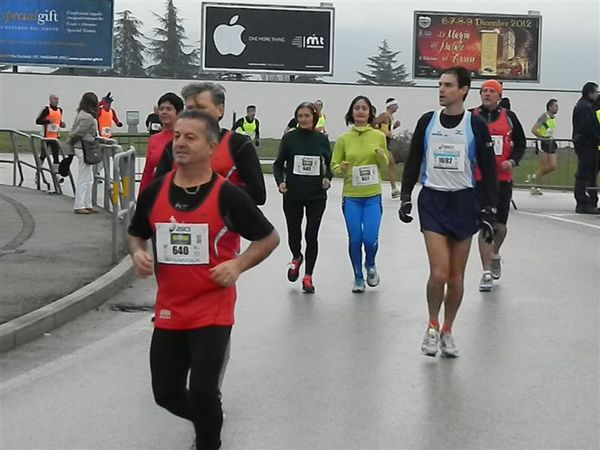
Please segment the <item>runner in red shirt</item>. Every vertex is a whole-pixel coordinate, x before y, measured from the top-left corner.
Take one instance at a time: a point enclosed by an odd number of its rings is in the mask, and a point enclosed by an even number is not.
[[[149,185],[154,177],[155,171],[164,151],[166,145],[172,141],[173,137],[173,129],[177,118],[177,114],[183,110],[183,100],[178,96],[172,92],[168,92],[160,97],[158,101],[158,111],[159,117],[162,127],[161,131],[150,136],[147,146],[146,159],[139,190],[140,193]]]
[[[498,182],[498,195],[496,207],[497,231],[491,243],[485,241],[483,233],[479,234],[479,248],[483,270],[478,289],[483,292],[490,292],[493,288],[493,280],[498,280],[501,276],[501,263],[500,250],[507,235],[507,224],[512,196],[512,178],[513,168],[518,166],[526,148],[526,138],[521,123],[514,112],[498,106],[502,95],[502,85],[496,80],[487,80],[481,84],[480,94],[482,105],[472,110],[473,114],[484,119],[493,142]],[[474,175],[477,182],[477,189],[481,190],[481,171],[476,167]]]
[[[153,392],[157,404],[178,416],[190,420],[195,426],[197,449],[217,449],[221,446],[220,435],[223,418],[220,397],[219,378],[234,319],[236,295],[235,283],[240,274],[264,260],[280,242],[278,234],[247,194],[211,170],[211,154],[218,145],[219,128],[215,119],[203,111],[183,111],[174,127],[173,153],[177,169],[154,181],[141,194],[129,231],[129,247],[136,275],[145,278],[155,273],[158,287],[155,309],[155,327],[151,343],[150,360]],[[244,252],[236,256],[240,235],[252,242]],[[146,241],[152,238],[155,259],[146,251]]]

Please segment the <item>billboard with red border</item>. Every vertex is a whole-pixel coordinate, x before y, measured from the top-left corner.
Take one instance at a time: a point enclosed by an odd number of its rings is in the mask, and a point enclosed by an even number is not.
[[[515,81],[540,82],[541,15],[516,15],[453,13],[416,11],[414,15],[414,31],[413,72],[414,78],[438,78],[444,69],[454,66],[462,66],[469,70],[474,79],[485,79],[492,78],[500,80]]]

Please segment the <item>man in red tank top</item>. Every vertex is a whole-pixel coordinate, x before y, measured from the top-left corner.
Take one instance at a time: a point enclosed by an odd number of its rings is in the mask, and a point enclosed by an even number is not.
[[[150,351],[150,361],[153,393],[157,404],[195,424],[197,449],[217,449],[221,446],[220,434],[223,418],[220,398],[219,379],[233,323],[236,294],[235,283],[241,273],[263,261],[279,243],[278,234],[254,203],[238,188],[211,169],[211,154],[218,145],[219,131],[218,124],[212,116],[203,111],[183,111],[174,126],[173,153],[177,168],[163,177],[155,180],[141,193],[129,231],[129,247],[136,275],[145,278],[155,273],[158,287],[155,309],[154,331]],[[239,235],[252,242],[248,248],[237,257]],[[147,239],[152,239],[155,259],[146,250]]]
[[[502,95],[502,86],[497,80],[487,80],[481,84],[480,94],[482,105],[471,112],[483,118],[486,122],[494,144],[498,181],[498,203],[496,207],[497,232],[491,245],[485,241],[481,233],[479,237],[479,248],[483,269],[483,273],[480,280],[479,291],[486,292],[493,290],[493,280],[501,277],[501,266],[500,249],[507,235],[507,223],[512,195],[512,172],[514,167],[518,165],[525,151],[526,139],[522,126],[515,113],[499,106]],[[475,175],[478,185],[481,178],[481,172],[476,168]]]

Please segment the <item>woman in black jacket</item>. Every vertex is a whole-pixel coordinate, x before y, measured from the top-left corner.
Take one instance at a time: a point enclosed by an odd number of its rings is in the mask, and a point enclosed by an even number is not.
[[[299,277],[299,271],[304,259],[301,250],[302,231],[301,226],[305,211],[307,220],[305,233],[306,245],[305,253],[306,257],[305,275],[302,281],[303,292],[311,293],[315,291],[312,276],[318,253],[318,233],[322,217],[326,207],[327,194],[332,176],[330,169],[331,151],[328,138],[314,129],[320,117],[314,104],[306,102],[299,105],[295,111],[295,118],[298,122],[298,127],[283,136],[280,145],[278,156],[272,168],[279,191],[283,196],[283,208],[287,224],[289,246],[293,257],[288,268],[288,280],[294,283]]]

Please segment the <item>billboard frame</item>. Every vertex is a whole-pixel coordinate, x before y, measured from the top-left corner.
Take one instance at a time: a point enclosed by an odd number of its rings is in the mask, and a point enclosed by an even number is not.
[[[202,47],[201,70],[204,72],[226,72],[241,73],[264,74],[312,75],[319,76],[333,76],[334,72],[334,51],[335,31],[334,27],[335,23],[335,8],[332,6],[293,6],[262,4],[247,4],[231,3],[209,2],[201,2],[201,21],[200,25],[202,29],[201,35]],[[236,8],[255,9],[272,9],[294,11],[330,11],[330,34],[331,36],[329,48],[329,64],[330,70],[327,72],[308,71],[272,70],[235,69],[223,67],[223,68],[205,67],[206,50],[205,52],[206,41],[205,10],[206,6],[217,6],[234,9]]]
[[[529,80],[507,79],[499,79],[504,83],[526,83],[541,84],[541,73],[543,16],[540,14],[508,14],[478,13],[431,11],[425,11],[419,10],[413,12],[412,57],[412,78],[416,80],[433,80],[437,79],[433,77],[417,76],[416,72],[417,41],[416,36],[417,14],[429,14],[453,16],[472,16],[493,17],[516,18],[534,18],[539,19],[537,57],[537,75],[536,79]],[[473,81],[483,81],[495,78],[473,78]]]
[[[0,64],[15,67],[57,67],[97,70],[113,69],[114,65],[114,39],[115,17],[115,0],[110,0],[110,10],[111,26],[110,52],[111,56],[110,61],[110,65],[86,65],[55,63],[50,64],[46,63],[24,62],[22,63],[8,62],[0,59]]]

